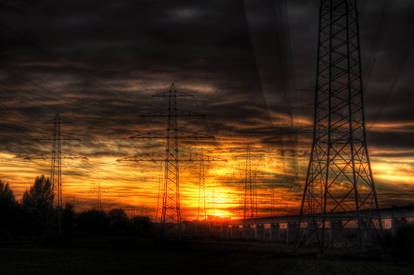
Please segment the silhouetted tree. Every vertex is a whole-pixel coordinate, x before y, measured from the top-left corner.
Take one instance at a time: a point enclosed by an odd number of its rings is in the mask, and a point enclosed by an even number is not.
[[[67,238],[68,237],[71,235],[71,234],[74,228],[75,220],[75,214],[73,208],[74,208],[72,204],[66,203],[65,207],[63,210],[63,232]]]
[[[4,183],[0,180],[0,238],[5,239],[9,239],[13,238],[13,233],[17,227],[16,224],[16,219],[18,215],[18,205],[16,201],[12,191],[10,188],[8,183]]]
[[[39,177],[36,177],[34,185],[30,189],[30,190],[25,192],[23,196],[23,206],[40,209],[48,209],[53,206],[54,194],[49,178],[45,178],[43,175]]]
[[[37,235],[43,232],[50,231],[55,215],[53,207],[53,203],[54,195],[53,189],[49,179],[42,176],[36,178],[34,183],[30,190],[25,192],[23,196],[22,205],[25,212],[25,226],[31,230],[30,235]]]
[[[0,209],[6,207],[6,208],[11,206],[14,207],[16,203],[14,195],[11,189],[10,188],[8,183],[4,184],[0,179]]]

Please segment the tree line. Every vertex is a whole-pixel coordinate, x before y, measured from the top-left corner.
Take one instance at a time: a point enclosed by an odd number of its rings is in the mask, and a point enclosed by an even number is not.
[[[69,239],[75,234],[128,234],[132,235],[143,234],[150,234],[152,225],[148,217],[137,217],[129,218],[122,209],[113,209],[107,213],[101,210],[92,209],[77,213],[69,202],[62,208],[54,207],[54,199],[55,195],[49,178],[42,176],[38,176],[29,190],[26,190],[21,201],[17,201],[9,184],[0,180],[0,241],[18,241],[25,240],[45,242],[53,241],[59,239]]]

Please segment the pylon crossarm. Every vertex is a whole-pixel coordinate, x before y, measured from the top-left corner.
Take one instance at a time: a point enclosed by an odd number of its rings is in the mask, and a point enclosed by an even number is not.
[[[180,140],[200,140],[207,139],[205,140],[215,139],[215,137],[213,136],[203,135],[205,136],[200,135],[188,136],[183,136],[181,135],[176,137]],[[168,137],[164,136],[150,136],[152,135],[146,136],[141,136],[138,135],[129,137],[131,139],[165,139]]]

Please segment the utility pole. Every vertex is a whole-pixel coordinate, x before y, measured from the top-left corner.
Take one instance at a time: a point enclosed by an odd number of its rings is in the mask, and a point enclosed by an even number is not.
[[[358,233],[357,245],[362,246],[366,238],[362,237],[375,230],[374,219],[378,222],[381,229],[381,221],[377,211],[378,203],[366,139],[364,107],[364,99],[361,68],[360,37],[357,4],[357,0],[321,0],[320,9],[317,72],[315,93],[313,142],[300,211],[301,221],[308,220],[307,241],[317,242],[321,250],[334,245],[335,240],[341,239],[341,233],[346,225],[352,222],[357,223]],[[328,243],[326,239],[328,227],[332,234]],[[302,230],[299,223],[298,233]]]

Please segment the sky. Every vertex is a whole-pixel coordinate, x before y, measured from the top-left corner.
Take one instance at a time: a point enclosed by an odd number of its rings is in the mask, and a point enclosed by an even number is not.
[[[206,114],[203,118],[179,119],[180,131],[215,136],[215,140],[180,142],[180,150],[187,155],[201,153],[223,161],[206,161],[206,201],[209,215],[240,217],[242,213],[243,181],[246,152],[249,145],[257,183],[259,215],[297,214],[303,189],[312,139],[313,107],[317,47],[318,1],[292,0],[255,0],[167,1],[154,0],[94,1],[90,0],[76,1],[3,1],[0,19],[0,180],[10,183],[18,200],[38,175],[50,173],[51,142],[54,116],[58,111],[62,118],[62,138],[69,139],[62,143],[63,163],[62,169],[64,201],[74,203],[76,209],[96,208],[98,185],[102,190],[102,204],[107,208],[116,207],[133,208],[143,215],[156,216],[161,163],[121,161],[135,156],[161,158],[165,149],[165,139],[130,139],[137,135],[160,135],[166,130],[166,119],[142,116],[151,113],[167,113],[167,99],[151,96],[167,91],[173,82],[177,90],[194,96],[179,98],[179,110]],[[414,3],[409,0],[359,0],[362,65],[364,84],[367,139],[380,207],[411,204],[414,193],[414,148],[413,79],[414,61],[412,29]],[[190,220],[195,218],[198,204],[199,162],[181,163],[180,187],[183,218]]]

